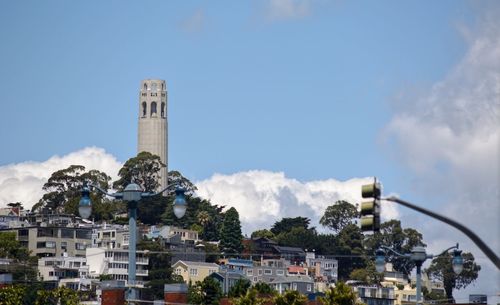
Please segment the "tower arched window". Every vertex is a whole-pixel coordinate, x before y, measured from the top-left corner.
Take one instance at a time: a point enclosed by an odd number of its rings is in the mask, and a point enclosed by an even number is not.
[[[147,90],[147,85],[148,84],[144,83],[144,90]]]
[[[156,102],[152,102],[151,105],[151,116],[156,115],[157,113],[157,104]]]
[[[163,92],[165,90],[164,86],[166,85],[163,83],[162,84],[162,88],[161,88]]]
[[[146,117],[147,113],[147,104],[146,102],[142,102],[142,116],[145,117]]]
[[[152,84],[152,89],[150,90],[154,91],[157,91],[157,84],[155,83]]]
[[[161,104],[161,117],[164,118],[165,118],[165,104],[163,101]]]

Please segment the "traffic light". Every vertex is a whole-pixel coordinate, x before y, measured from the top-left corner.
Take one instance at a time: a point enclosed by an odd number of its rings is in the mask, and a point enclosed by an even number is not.
[[[380,228],[380,207],[381,185],[375,179],[374,183],[362,186],[362,198],[372,198],[368,201],[361,202],[361,218],[360,225],[362,231],[368,231],[379,232]]]

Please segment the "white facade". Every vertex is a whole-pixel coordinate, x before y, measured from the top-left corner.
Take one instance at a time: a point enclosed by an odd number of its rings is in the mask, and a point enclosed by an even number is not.
[[[128,278],[128,250],[120,249],[86,248],[87,263],[89,268],[89,275],[94,278],[97,278],[101,275],[111,275],[114,280],[124,281],[127,282]],[[143,288],[144,281],[148,274],[148,266],[149,260],[147,256],[147,251],[136,251],[136,285]]]
[[[38,260],[38,268],[39,276],[42,281],[59,281],[63,279],[79,279],[88,277],[89,268],[86,262],[86,258],[82,257],[74,257],[62,256],[60,257],[43,257]]]
[[[145,151],[153,154],[159,156],[161,160],[166,166],[160,170],[160,186],[164,189],[167,185],[168,161],[168,132],[167,109],[167,90],[165,80],[148,79],[141,82],[139,97],[138,149],[138,153]]]

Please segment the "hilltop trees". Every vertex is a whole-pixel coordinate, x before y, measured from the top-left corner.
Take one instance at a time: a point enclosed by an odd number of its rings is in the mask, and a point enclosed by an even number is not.
[[[223,222],[221,233],[220,246],[221,250],[226,253],[233,254],[239,254],[243,249],[242,242],[241,223],[240,225],[239,215],[237,211],[234,207],[232,207],[225,212]]]
[[[331,229],[336,233],[338,233],[348,225],[352,223],[359,215],[356,206],[346,201],[341,200],[334,203],[336,204],[328,206],[324,214],[320,220],[320,224]]]
[[[452,267],[452,256],[449,252],[434,258],[429,268],[425,270],[431,278],[436,279],[443,282],[447,298],[450,300],[454,299],[452,293],[454,289],[461,289],[466,287],[477,279],[481,267],[475,263],[474,257],[472,253],[462,253],[463,263],[463,270],[459,275],[455,274]]]

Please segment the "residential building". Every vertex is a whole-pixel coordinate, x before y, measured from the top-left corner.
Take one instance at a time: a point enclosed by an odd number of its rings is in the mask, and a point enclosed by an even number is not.
[[[185,242],[191,242],[195,244],[200,241],[198,237],[198,232],[194,230],[185,229],[172,226],[164,226],[160,228],[159,229],[159,236],[163,237],[164,238],[170,238],[176,235],[180,236],[182,241]]]
[[[285,277],[287,273],[287,266],[277,265],[272,264],[270,265],[260,265],[254,266],[250,268],[245,268],[245,276],[254,284],[260,282],[268,283],[269,284],[275,280],[279,277]]]
[[[128,278],[128,256],[129,254],[127,249],[119,249],[87,248],[86,251],[87,264],[89,268],[89,276],[93,278],[97,278],[101,275],[111,275],[114,280],[123,281],[127,284]],[[136,285],[143,288],[145,279],[148,275],[148,268],[149,260],[147,255],[148,251],[136,251]]]
[[[253,268],[254,264],[252,260],[242,259],[233,258],[229,258],[227,259],[223,259],[219,260],[220,269],[222,270],[226,270],[233,273],[237,273],[243,275],[245,274],[245,270],[251,268]]]
[[[209,276],[211,274],[219,271],[219,265],[212,263],[201,262],[185,261],[180,260],[172,265],[173,271],[174,269],[175,274],[182,276],[186,284],[199,282],[203,281],[205,277]]]
[[[129,243],[129,236],[130,238],[129,230],[127,226],[118,225],[114,225],[104,224],[104,225],[95,229],[95,233],[97,234],[95,242],[95,246],[101,248],[105,248],[110,249],[117,248],[128,249]]]
[[[247,280],[247,279],[242,273],[236,272],[229,270],[221,270],[221,271],[210,274],[209,277],[211,277],[220,283],[222,290],[223,294],[227,294],[230,290],[236,283],[239,280],[243,280],[241,279]]]
[[[338,279],[338,260],[324,256],[316,256],[315,252],[308,251],[306,254],[306,260],[305,262],[307,266],[314,270],[312,274],[314,275],[315,281],[320,281],[328,283],[336,283]]]
[[[180,235],[174,235],[168,238],[159,237],[160,241],[164,248],[170,252],[171,256],[171,264],[173,264],[180,260],[187,261],[192,261],[205,262],[206,258],[206,254],[205,249],[203,244],[195,244],[194,242],[187,240],[182,240]]]
[[[89,272],[89,268],[86,262],[86,257],[73,257],[63,256],[61,257],[43,257],[38,260],[38,268],[39,276],[42,281],[52,281],[57,282],[61,279],[72,278],[86,278]]]
[[[92,245],[92,229],[83,227],[71,226],[50,226],[43,223],[39,226],[10,228],[2,231],[10,231],[16,233],[16,239],[33,254],[39,257],[64,256],[65,252],[68,256],[82,257],[85,256],[85,249]]]
[[[362,302],[367,305],[394,305],[396,297],[395,294],[394,287],[387,287],[369,286],[359,285],[352,288],[357,292],[357,293]]]
[[[295,276],[278,276],[268,283],[271,287],[281,294],[288,290],[294,290],[306,295],[309,294],[314,293],[314,282],[312,278],[308,276],[297,275]]]

